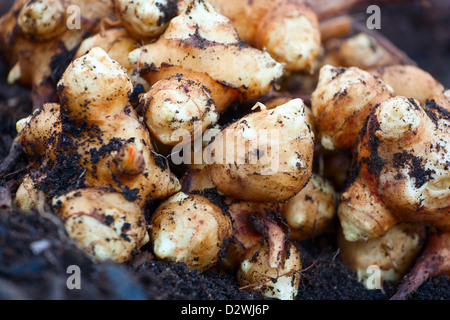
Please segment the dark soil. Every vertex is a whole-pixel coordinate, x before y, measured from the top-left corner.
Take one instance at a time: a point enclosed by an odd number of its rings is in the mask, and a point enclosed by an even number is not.
[[[59,223],[50,212],[24,214],[11,208],[1,195],[4,189],[0,189],[0,299],[136,299],[237,300],[263,299],[258,295],[240,289],[235,277],[209,270],[201,274],[188,270],[183,264],[172,264],[155,260],[150,251],[144,251],[127,264],[100,263],[95,265],[67,237]],[[445,67],[450,64],[450,45],[448,29],[450,25],[450,8],[437,10],[432,8],[425,9],[417,4],[407,6],[382,6],[382,32],[427,70],[440,80],[446,87],[450,87],[450,75]],[[369,291],[356,281],[355,276],[339,261],[334,232],[297,244],[301,249],[303,266],[306,270],[302,274],[302,281],[297,299],[311,300],[316,299],[387,299],[395,292],[397,284],[384,282],[384,292],[377,290]],[[0,162],[7,154],[15,135],[15,121],[28,115],[32,107],[30,91],[18,85],[12,86],[6,85],[7,68],[0,58]],[[446,274],[427,281],[409,299],[450,299],[450,279]],[[21,158],[14,163],[7,176],[0,177],[0,185],[13,187],[25,173],[25,159]],[[81,270],[81,290],[68,290],[66,284],[68,276],[67,267],[77,265]],[[0,3],[0,14],[6,11],[11,1],[7,0]],[[44,249],[39,252],[33,249],[38,244],[44,244]]]
[[[235,277],[210,271],[199,274],[194,271],[189,271],[183,264],[172,264],[154,260],[149,252],[142,254],[127,264],[100,263],[94,265],[66,236],[62,228],[47,217],[36,212],[28,214],[2,209],[0,213],[0,299],[156,299],[171,300],[175,299],[192,300],[240,300],[263,299],[258,295],[249,293],[240,289]],[[316,239],[298,244],[302,251],[304,268],[314,265],[303,273],[302,282],[297,299],[358,299],[387,299],[395,292],[396,284],[384,283],[385,294],[379,290],[369,291],[356,281],[354,275],[345,268],[336,256],[336,250],[333,235],[325,235]],[[448,276],[440,276],[425,283],[411,298],[416,299],[450,299],[450,284]],[[67,290],[66,282],[71,273],[67,273],[67,268],[72,265],[79,265],[81,273],[81,290]],[[47,244],[41,252],[33,251],[33,247],[42,242]]]

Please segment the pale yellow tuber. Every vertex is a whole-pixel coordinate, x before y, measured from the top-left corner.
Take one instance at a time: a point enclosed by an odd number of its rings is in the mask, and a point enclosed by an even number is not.
[[[321,138],[321,143],[323,147],[329,150],[340,149],[347,149],[351,148],[372,109],[381,102],[393,96],[393,91],[380,80],[367,72],[355,67],[345,68],[326,65],[321,68],[317,87],[311,96],[311,103],[314,119]]]
[[[307,183],[311,177],[314,139],[310,126],[306,122],[305,105],[301,99],[294,99],[289,102],[270,110],[261,110],[248,115],[230,125],[220,132],[206,149],[211,156],[207,161],[210,165],[212,179],[219,191],[233,198],[240,200],[278,202],[287,200],[299,192]]]
[[[444,109],[432,104],[422,108],[416,100],[403,97],[395,97],[383,102],[373,111],[356,144],[349,188],[342,194],[338,212],[346,240],[354,241],[381,236],[399,221],[416,222],[434,226],[444,231],[450,229],[450,194],[449,190],[450,176],[449,172],[450,159],[447,151],[450,145],[450,114]]]
[[[148,40],[157,37],[164,31],[167,26],[168,22],[187,6],[188,0],[113,0],[115,13],[121,23],[134,38],[139,39],[143,39]]]
[[[273,58],[280,62],[286,63],[286,69],[294,71],[313,71],[314,62],[320,51],[321,42],[318,21],[314,12],[302,0],[267,0],[251,1],[229,0],[210,0],[211,4],[215,7],[217,11],[230,19],[242,40],[257,48],[267,50]]]
[[[138,249],[149,241],[149,237],[147,233],[145,219],[141,208],[138,204],[128,201],[121,193],[113,192],[98,188],[87,188],[73,191],[53,199],[55,210],[62,220],[69,236],[76,240],[76,244],[95,261],[111,260],[115,262],[123,262],[129,260],[132,256],[133,251]]]
[[[203,271],[217,263],[223,257],[227,250],[231,240],[233,227],[231,219],[228,213],[221,208],[220,205],[200,194],[187,194],[180,192],[171,197],[160,205],[152,217],[149,229],[154,254],[159,258],[175,262],[181,262],[186,263],[189,268]]]
[[[101,19],[113,14],[111,0],[16,0],[10,10],[0,18],[0,42],[6,58],[12,67],[8,76],[8,82],[13,83],[17,81],[32,88],[33,108],[38,108],[43,102],[56,102],[55,84],[59,79],[61,73],[70,61],[76,48],[87,34],[96,32],[99,28]]]
[[[270,267],[269,262],[269,247],[267,242],[259,242],[247,251],[241,264],[238,274],[238,278],[240,285],[248,290],[259,292],[265,296],[271,298],[276,298],[282,300],[292,300],[297,294],[300,281],[300,274],[302,267],[299,250],[292,243],[288,243],[283,257],[283,261],[278,267],[274,268]]]
[[[325,228],[330,225],[335,215],[337,200],[337,195],[332,185],[317,174],[313,173],[311,179],[305,187],[291,199],[285,203],[281,204],[281,209],[283,216],[286,220],[290,228],[289,239],[300,241],[315,237],[323,232]]]
[[[141,103],[143,107],[144,122],[154,137],[165,145],[176,145],[182,143],[192,143],[195,138],[202,135],[207,129],[213,126],[217,123],[219,116],[212,98],[207,89],[200,83],[185,78],[181,76],[174,76],[164,80],[161,80],[154,84],[148,92],[141,96]]]
[[[119,191],[123,191],[126,197],[137,201],[142,206],[148,199],[168,197],[178,191],[181,187],[177,179],[170,171],[165,158],[153,151],[149,133],[139,121],[128,100],[132,85],[124,69],[100,48],[94,48],[87,54],[72,62],[59,83],[58,90],[62,103],[60,109],[57,105],[46,104],[29,119],[20,121],[18,127],[23,127],[19,134],[19,140],[26,145],[25,151],[37,155],[42,155],[44,160],[41,170],[45,175],[52,173],[51,179],[43,179],[41,187],[47,193],[60,192],[58,184],[66,184],[63,189],[73,187],[71,183],[81,186],[114,188]],[[68,174],[67,179],[72,181],[56,181],[56,174]],[[69,161],[72,167],[66,168]],[[45,154],[41,154],[45,146]]]
[[[341,231],[338,234],[339,257],[349,269],[355,272],[358,281],[370,289],[376,288],[378,285],[382,286],[383,281],[399,281],[403,275],[407,273],[420,253],[425,241],[426,236],[425,227],[419,224],[405,223],[401,223],[391,228],[384,236],[364,241],[350,242],[345,239]],[[379,268],[380,272],[380,278],[376,279],[370,278],[375,268]],[[376,280],[375,284],[370,280]]]
[[[369,72],[379,77],[382,81],[393,89],[396,95],[403,96],[409,98],[413,98],[421,103],[425,102],[433,96],[441,94],[444,90],[443,86],[427,72],[415,66],[407,65],[390,65],[388,66],[374,69]]]
[[[275,61],[268,53],[249,47],[239,39],[237,32],[227,18],[217,13],[211,5],[205,1],[195,0],[179,15],[171,20],[165,32],[155,41],[131,52],[129,58],[133,65],[134,70],[139,73],[152,85],[159,80],[178,74],[182,75],[194,81],[201,83],[211,91],[211,95],[219,111],[223,111],[230,103],[242,96],[250,99],[262,95],[270,90],[275,81],[283,75],[283,65]]]

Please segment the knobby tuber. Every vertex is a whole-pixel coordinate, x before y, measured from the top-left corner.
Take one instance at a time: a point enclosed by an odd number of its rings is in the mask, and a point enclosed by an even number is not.
[[[373,110],[356,144],[351,176],[352,182],[349,187],[341,196],[338,213],[344,232],[345,238],[350,241],[361,240],[382,235],[399,221],[416,222],[434,226],[443,231],[449,230],[450,170],[449,172],[450,159],[447,151],[450,145],[450,117],[446,110],[434,104],[426,105],[423,109],[416,100],[398,96],[385,101]]]
[[[262,95],[270,90],[273,84],[283,73],[283,64],[277,62],[268,53],[250,47],[243,42],[229,20],[225,17],[217,13],[211,5],[205,1],[195,0],[179,15],[172,19],[164,33],[155,41],[131,52],[129,58],[135,71],[139,73],[152,85],[159,80],[175,75],[180,74],[194,81],[202,83],[208,89],[219,111],[223,111],[231,102],[236,100],[241,96],[251,99]]]
[[[212,158],[207,160],[210,164],[211,177],[219,191],[229,196],[240,200],[278,202],[284,201],[292,197],[304,187],[311,177],[314,142],[314,138],[311,128],[306,121],[305,107],[301,99],[294,99],[273,109],[261,110],[246,116],[222,130],[207,147]]]
[[[290,228],[290,239],[300,241],[312,238],[322,233],[326,227],[330,225],[336,213],[337,195],[332,185],[317,174],[313,173],[311,179],[305,187],[291,199],[281,205],[281,209],[283,216],[286,220]]]
[[[32,88],[33,108],[38,108],[43,102],[57,102],[55,85],[73,55],[74,51],[86,35],[97,32],[102,18],[113,14],[111,1],[98,0],[39,0],[35,1],[27,0],[16,0],[9,12],[0,18],[0,41],[6,58],[12,67],[8,76],[8,82],[13,83],[17,81]]]
[[[230,243],[232,235],[232,223],[228,212],[223,210],[223,208],[206,197],[199,194],[187,194],[179,192],[160,205],[153,216],[149,228],[153,246],[153,251],[158,258],[165,259],[176,262],[184,262],[191,268],[201,271],[213,266],[226,252]]]
[[[16,0],[11,10],[0,19],[0,42],[11,69],[6,80],[32,86],[34,113],[16,123],[18,135],[13,144],[27,156],[28,168],[19,187],[13,193],[15,205],[25,212],[48,207],[61,218],[66,232],[93,261],[128,262],[147,243],[155,258],[182,263],[200,272],[216,269],[236,273],[242,289],[254,290],[269,298],[294,299],[298,291],[302,265],[296,242],[314,238],[335,226],[332,222],[339,220],[338,244],[342,261],[366,285],[368,266],[380,266],[382,280],[398,281],[415,262],[426,236],[425,230],[432,230],[425,250],[392,299],[404,299],[429,277],[449,271],[450,187],[450,93],[445,87],[373,32],[364,31],[347,15],[332,21],[317,21],[338,8],[321,1],[281,0],[239,1],[231,0],[105,0]],[[10,158],[0,169],[2,175],[12,167]],[[80,11],[80,16],[70,16],[74,4]],[[80,27],[68,27],[80,18]],[[182,145],[182,157],[174,151]],[[178,164],[177,159],[194,161]],[[147,208],[156,200],[158,206]],[[339,0],[341,9],[348,6]]]
[[[320,51],[320,35],[318,21],[314,12],[301,0],[288,1],[279,0],[242,1],[238,0],[210,0],[211,4],[215,7],[217,11],[230,19],[242,40],[257,48],[266,49],[275,60],[285,63],[288,70],[295,71],[313,71],[315,61]]]
[[[60,197],[56,202],[57,210],[65,220],[68,231],[89,254],[103,259],[107,258],[119,261],[130,258],[131,246],[121,246],[125,252],[117,252],[117,247],[92,244],[83,237],[90,237],[93,207],[103,211],[109,203],[101,204],[108,199],[116,199],[118,209],[128,201],[141,211],[147,200],[170,196],[181,188],[177,178],[170,172],[166,159],[153,151],[149,133],[139,121],[135,111],[131,106],[128,98],[132,90],[132,85],[125,69],[112,59],[100,48],[94,48],[85,55],[73,61],[66,70],[58,84],[58,88],[61,104],[45,104],[31,116],[18,122],[19,140],[25,145],[25,150],[32,158],[35,171],[27,176],[16,195],[16,203],[26,210],[37,206],[36,200],[41,191],[49,198]],[[65,203],[71,201],[81,203],[85,200],[87,208],[80,213],[79,223],[72,223],[74,218],[69,219],[65,216],[72,212],[72,207],[65,207]],[[106,196],[90,191],[99,189],[106,190]],[[143,245],[141,239],[132,242],[133,247]],[[101,213],[93,215],[102,223]],[[89,195],[95,200],[95,205],[91,203]],[[130,237],[126,236],[124,240],[128,242]],[[101,254],[95,250],[104,250]],[[114,232],[109,229],[104,232]]]
[[[361,69],[354,67],[345,68],[326,65],[320,69],[319,81],[316,88],[311,96],[311,103],[313,114],[321,139],[321,143],[323,147],[329,150],[340,149],[350,149],[358,135],[371,111],[376,105],[393,96],[393,92],[391,88],[385,85],[380,79]]]
[[[409,270],[414,263],[422,249],[426,238],[425,226],[419,224],[407,223],[399,223],[382,236],[364,241],[348,242],[344,237],[340,229],[338,236],[339,257],[347,267],[355,272],[358,280],[368,288],[375,288],[382,285],[383,281],[399,281],[404,274]],[[374,283],[370,281],[371,272],[376,265],[380,270],[380,278],[375,280],[380,283]]]
[[[299,250],[291,243],[287,243],[287,248],[282,259],[282,263],[277,267],[271,267],[269,263],[269,247],[267,242],[257,242],[259,243],[247,251],[241,264],[238,274],[238,278],[241,286],[251,290],[256,290],[260,292],[266,297],[275,298],[283,300],[291,300],[296,296],[299,286],[302,267]]]

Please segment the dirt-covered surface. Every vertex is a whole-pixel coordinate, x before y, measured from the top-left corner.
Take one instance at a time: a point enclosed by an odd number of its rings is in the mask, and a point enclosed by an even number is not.
[[[235,276],[209,271],[199,274],[179,264],[172,264],[155,260],[148,248],[128,263],[120,265],[109,263],[94,264],[67,238],[58,220],[45,209],[27,214],[20,213],[11,208],[3,193],[4,189],[0,189],[0,299],[193,299],[222,300],[229,299],[240,300],[263,299],[259,295],[240,290]],[[431,73],[446,86],[450,88],[450,75],[447,67],[450,63],[450,8],[437,10],[416,5],[408,6],[382,6],[382,33],[394,42],[423,68]],[[304,270],[297,299],[387,299],[396,291],[396,283],[384,283],[384,292],[377,290],[368,291],[356,281],[355,276],[339,260],[334,234],[330,233],[313,240],[297,243],[301,250]],[[6,85],[7,68],[0,56],[0,163],[7,154],[15,135],[15,124],[18,119],[28,115],[31,110],[31,99],[29,90],[18,85],[12,86]],[[450,299],[450,279],[446,274],[427,281],[409,299]],[[0,183],[13,188],[25,173],[25,159],[21,158],[13,163],[7,174],[0,178]],[[67,269],[70,265],[79,265],[81,272],[81,290],[69,290],[66,285],[68,276]],[[1,1],[0,14],[7,10],[9,1]]]

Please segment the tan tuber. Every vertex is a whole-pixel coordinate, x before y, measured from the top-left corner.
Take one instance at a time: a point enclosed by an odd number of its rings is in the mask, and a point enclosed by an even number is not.
[[[227,250],[231,240],[233,227],[230,216],[217,204],[200,194],[187,194],[180,192],[171,197],[160,205],[152,217],[149,227],[149,232],[151,237],[154,254],[159,258],[175,262],[185,262],[189,268],[203,271],[217,263],[223,257]]]
[[[283,75],[283,64],[276,62],[268,53],[250,47],[240,40],[236,31],[229,20],[225,17],[217,13],[211,5],[205,1],[196,0],[191,2],[183,12],[171,20],[166,30],[157,40],[131,52],[129,58],[135,71],[141,74],[151,86],[156,82],[174,75],[181,75],[194,81],[199,82],[211,91],[211,95],[219,111],[223,111],[231,102],[243,97],[250,99],[260,96],[269,91],[276,80]]]
[[[306,121],[306,108],[301,99],[294,99],[273,109],[258,111],[248,115],[233,123],[220,132],[207,147],[211,156],[209,160],[212,180],[220,192],[238,200],[278,202],[284,201],[292,197],[302,189],[311,177],[314,138],[311,128]]]
[[[255,290],[259,292],[263,295],[270,298],[276,298],[282,300],[292,300],[297,294],[300,281],[300,273],[302,269],[301,259],[299,250],[292,243],[288,243],[282,259],[282,263],[274,268],[269,265],[269,248],[267,242],[261,241],[247,251],[241,264],[238,274],[238,279],[241,286],[249,290]]]
[[[138,204],[128,201],[121,193],[113,192],[98,188],[88,188],[73,191],[54,199],[53,203],[56,208],[56,212],[60,217],[69,236],[76,240],[76,244],[83,250],[95,261],[111,260],[115,262],[121,262],[128,261],[132,256],[133,251],[138,249],[149,241],[149,237],[147,233],[145,219],[141,208]]]
[[[422,249],[426,238],[425,226],[419,224],[405,223],[400,223],[390,229],[387,233],[382,236],[364,241],[350,242],[345,239],[340,229],[338,236],[339,257],[349,269],[355,272],[358,281],[370,289],[376,288],[377,284],[381,286],[383,281],[399,281],[403,275],[405,275],[414,263]],[[370,277],[374,267],[378,267],[380,271],[379,283],[372,283]]]
[[[337,195],[332,185],[317,174],[313,173],[311,179],[305,187],[291,199],[281,205],[282,214],[290,228],[289,239],[300,241],[315,237],[323,232],[331,223],[335,217],[337,200]]]
[[[449,123],[450,119],[447,110],[429,104],[423,109],[416,100],[402,97],[395,97],[381,103],[371,114],[356,144],[349,188],[341,195],[341,200],[338,210],[338,215],[344,231],[345,238],[350,241],[354,241],[381,236],[399,221],[410,221],[434,226],[444,231],[448,230],[450,225],[449,188],[450,179],[448,167],[450,162],[447,151],[450,144]]]
[[[257,48],[267,50],[275,60],[285,63],[288,70],[295,71],[313,71],[315,60],[319,54],[321,42],[318,21],[314,12],[301,0],[269,0],[251,1],[229,0],[210,0],[211,4],[215,7],[217,11],[230,19],[242,40]]]
[[[374,107],[381,102],[393,96],[393,91],[380,80],[364,70],[354,67],[347,68],[325,65],[320,70],[319,81],[316,88],[311,96],[311,103],[314,119],[321,138],[321,143],[324,148],[329,150],[340,149],[350,149],[356,139],[368,116]]]

